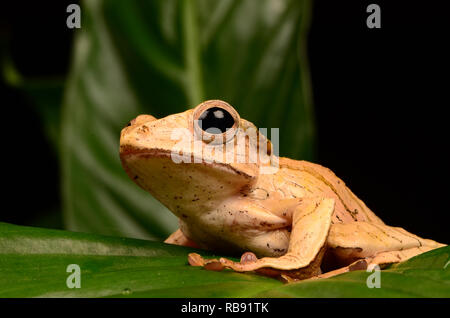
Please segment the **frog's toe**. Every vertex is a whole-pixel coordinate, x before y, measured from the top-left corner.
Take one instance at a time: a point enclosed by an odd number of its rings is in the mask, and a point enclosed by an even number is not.
[[[245,252],[241,257],[240,262],[242,263],[246,263],[253,262],[257,260],[257,258],[255,254],[251,252]]]
[[[206,262],[204,258],[200,255],[196,253],[191,253],[189,254],[188,255],[188,261],[191,266],[204,266]]]
[[[219,260],[220,262],[224,267],[232,269],[239,272],[243,271],[240,265],[240,262],[235,262],[226,258],[220,258]]]
[[[243,255],[240,262],[235,262],[226,258],[220,258],[220,262],[224,267],[229,268],[235,271],[240,272],[254,271],[258,268],[257,264],[258,259],[256,257],[253,253],[248,252]]]
[[[221,271],[225,267],[216,259],[206,259],[204,258],[200,255],[196,253],[192,253],[188,254],[188,261],[191,266],[203,267],[207,270],[217,271]]]

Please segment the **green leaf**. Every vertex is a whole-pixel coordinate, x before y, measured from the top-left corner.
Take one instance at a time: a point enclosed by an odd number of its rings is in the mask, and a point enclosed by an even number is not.
[[[450,247],[444,247],[418,256],[381,272],[381,288],[367,288],[366,279],[372,274],[365,271],[356,271],[328,279],[301,282],[284,285],[275,279],[264,277],[251,273],[237,273],[227,270],[215,272],[189,266],[187,262],[187,253],[195,251],[209,257],[218,257],[209,252],[149,241],[46,229],[26,227],[0,223],[0,297],[198,297],[450,297],[450,268],[449,264]],[[67,288],[66,281],[71,273],[66,271],[69,264],[78,264],[81,270],[81,288]]]
[[[131,119],[143,112],[159,117],[183,111],[207,99],[222,99],[235,106],[242,116],[263,128],[280,128],[280,155],[311,160],[313,147],[313,118],[304,41],[309,19],[309,1],[244,0],[198,1],[190,0],[184,1],[168,0],[150,1],[90,0],[82,3],[82,28],[76,31],[72,64],[65,93],[62,123],[62,176],[65,226],[72,230],[130,237],[162,239],[177,228],[176,218],[162,205],[130,181],[121,167],[118,154],[120,129]]]
[[[64,231],[24,227],[0,223],[0,297],[119,297],[123,296],[136,297],[248,297],[258,292],[278,286],[282,283],[272,279],[255,275],[243,275],[231,272],[223,273],[208,271],[187,265],[187,255],[192,249],[162,243]],[[70,274],[65,271],[70,264],[78,264],[81,270],[81,288],[69,289],[65,282]],[[199,251],[204,255],[214,256],[207,252]]]
[[[313,281],[306,281],[287,285],[264,292],[257,295],[259,297],[345,297],[360,298],[423,297],[447,298],[450,297],[450,266],[446,266],[450,259],[450,247],[446,246],[420,255],[413,258],[406,262],[393,265],[389,268],[381,271],[380,276],[380,288],[368,288],[366,283],[369,278],[375,272],[356,271],[333,277],[328,279]]]

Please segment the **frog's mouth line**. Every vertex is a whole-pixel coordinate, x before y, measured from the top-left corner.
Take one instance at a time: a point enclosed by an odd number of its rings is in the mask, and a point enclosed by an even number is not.
[[[157,148],[153,149],[140,149],[135,147],[129,146],[120,146],[120,157],[123,165],[126,169],[126,162],[128,157],[136,156],[143,158],[164,158],[172,160],[171,155],[171,151],[164,149]],[[178,163],[181,164],[199,164],[206,165],[212,167],[219,167],[223,169],[228,170],[247,179],[251,180],[255,178],[255,177],[237,169],[230,164],[226,163],[214,162],[207,162],[203,161],[200,163],[195,162],[192,155],[190,163]]]
[[[169,157],[171,156],[171,152],[165,149],[158,148],[152,149],[142,149],[131,146],[121,146],[120,149],[120,157],[123,158],[134,155],[142,155],[152,157]]]

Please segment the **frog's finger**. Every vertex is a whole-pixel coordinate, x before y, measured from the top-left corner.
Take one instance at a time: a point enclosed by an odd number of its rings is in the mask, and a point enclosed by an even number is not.
[[[188,255],[188,261],[191,266],[204,266],[206,262],[204,258],[200,255],[196,253],[191,253],[189,254]]]
[[[257,260],[257,258],[255,254],[251,252],[245,252],[241,257],[240,263],[245,263],[252,262]]]
[[[220,262],[216,260],[211,260],[213,261],[206,263],[203,267],[205,268],[203,269],[214,271],[220,271],[224,269],[225,268]]]
[[[188,261],[191,266],[202,267],[208,270],[216,271],[220,271],[224,269],[224,266],[216,259],[205,259],[200,255],[196,253],[192,253],[188,254]]]

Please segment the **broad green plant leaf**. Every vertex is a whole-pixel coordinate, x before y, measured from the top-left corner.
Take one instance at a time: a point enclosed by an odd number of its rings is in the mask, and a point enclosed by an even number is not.
[[[197,267],[192,267],[187,264],[187,254],[195,250],[187,248],[149,241],[47,229],[26,227],[0,223],[0,297],[174,297],[178,298],[213,297],[388,297],[450,297],[450,247],[444,247],[418,256],[404,263],[392,266],[380,274],[380,288],[367,288],[366,281],[373,272],[356,271],[328,279],[298,282],[286,285],[274,279],[250,273],[241,274],[226,270],[219,272],[208,271]],[[80,267],[80,288],[68,288],[66,281],[73,272],[67,272],[67,267],[73,263]],[[203,255],[214,257],[209,252],[196,250]]]
[[[156,242],[63,231],[24,227],[0,223],[0,297],[126,297],[246,297],[282,284],[278,281],[268,278],[255,275],[243,275],[231,272],[223,273],[208,271],[187,265],[187,255],[192,249]],[[66,282],[71,273],[66,271],[70,264],[75,264],[80,267],[81,288],[68,288]],[[212,255],[202,250],[203,255]]]
[[[368,272],[364,271],[356,271],[333,277],[328,279],[313,281],[306,281],[287,285],[264,292],[258,294],[257,297],[328,297],[375,298],[414,298],[423,297],[446,298],[450,297],[450,247],[446,246],[417,256],[405,262],[393,265],[389,269],[384,269],[380,272],[379,289],[374,285],[375,279],[373,275],[375,271]],[[368,279],[371,283],[372,288],[368,288],[367,281]]]
[[[196,1],[158,0],[152,1],[90,0],[82,2],[82,28],[76,31],[72,64],[65,92],[61,136],[63,198],[65,227],[72,230],[138,238],[162,239],[177,228],[177,220],[166,208],[130,181],[121,168],[118,154],[120,129],[131,119],[142,113],[151,114],[159,118],[188,109],[207,99],[222,99],[235,106],[242,116],[262,128],[279,128],[279,147],[281,155],[305,159],[312,158],[313,128],[308,68],[306,62],[305,32],[309,23],[310,1],[246,0]]]

